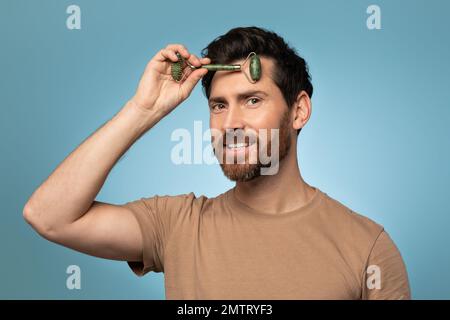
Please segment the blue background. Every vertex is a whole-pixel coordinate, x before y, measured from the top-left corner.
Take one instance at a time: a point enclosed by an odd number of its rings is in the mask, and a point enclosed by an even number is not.
[[[449,1],[273,1],[238,1],[218,2],[224,13],[217,9],[213,1],[171,1],[167,3],[148,1],[10,1],[0,0],[0,51],[1,155],[0,298],[127,299],[164,299],[163,273],[151,273],[143,278],[135,277],[124,262],[109,261],[84,255],[51,243],[38,236],[22,219],[22,209],[29,196],[64,158],[95,130],[114,115],[132,95],[147,62],[158,50],[170,43],[184,43],[195,55],[216,37],[234,27],[255,25],[271,29],[283,36],[309,63],[314,85],[313,115],[299,138],[299,158],[301,171],[305,180],[356,211],[384,225],[401,251],[409,273],[413,296],[417,299],[450,299],[450,202],[449,101],[450,47],[448,29]],[[186,128],[192,132],[194,120],[202,120],[206,131],[209,118],[208,109],[201,88],[197,86],[190,98],[137,142],[111,172],[97,199],[113,203],[121,203],[156,194],[178,194],[193,191],[197,195],[215,196],[234,185],[224,177],[218,165],[174,165],[170,160],[170,152],[175,143],[169,138],[175,128]],[[65,269],[72,264],[80,266],[82,274],[82,290],[67,290]],[[372,3],[381,7],[382,30],[368,30],[366,9]],[[81,6],[81,30],[68,30],[66,9],[71,3]]]

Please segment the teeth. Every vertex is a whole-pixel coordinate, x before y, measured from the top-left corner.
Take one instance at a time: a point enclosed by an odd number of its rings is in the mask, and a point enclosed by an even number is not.
[[[227,147],[230,148],[237,148],[246,147],[249,145],[246,143],[239,143],[235,144],[228,144]]]

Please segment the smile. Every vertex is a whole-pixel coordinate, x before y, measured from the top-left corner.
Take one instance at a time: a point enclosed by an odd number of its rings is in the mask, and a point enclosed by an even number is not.
[[[222,144],[228,149],[236,149],[243,148],[251,146],[255,144],[255,141],[251,141],[249,142],[234,143],[224,144],[226,143]]]
[[[247,147],[250,145],[247,143],[239,143],[235,144],[228,144],[227,147],[229,149],[234,149]]]

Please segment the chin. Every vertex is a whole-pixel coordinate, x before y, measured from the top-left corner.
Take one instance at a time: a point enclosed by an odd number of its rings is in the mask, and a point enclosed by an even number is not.
[[[222,171],[226,177],[232,181],[239,182],[244,182],[252,180],[260,176],[261,174],[261,166],[256,164],[221,164]]]

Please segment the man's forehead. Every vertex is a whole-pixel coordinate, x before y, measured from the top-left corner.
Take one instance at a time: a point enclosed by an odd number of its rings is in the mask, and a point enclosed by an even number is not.
[[[227,94],[234,94],[238,95],[244,92],[255,91],[261,91],[266,92],[270,90],[271,85],[274,85],[272,78],[273,59],[264,57],[260,57],[262,69],[261,78],[255,83],[251,83],[248,78],[249,77],[248,62],[244,65],[244,70],[238,72],[228,71],[216,71],[211,83],[210,100],[217,96],[223,96]],[[232,64],[239,64],[245,60],[233,61]],[[247,73],[247,77],[244,73],[245,72]]]

